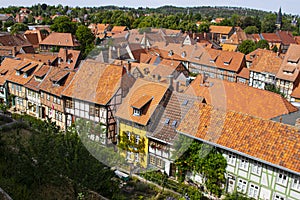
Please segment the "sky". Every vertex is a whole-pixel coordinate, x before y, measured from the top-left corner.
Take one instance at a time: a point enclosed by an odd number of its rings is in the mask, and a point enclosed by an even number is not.
[[[0,0],[0,7],[7,7],[11,5],[22,6],[29,6],[40,3],[45,3],[49,5],[55,5],[59,4],[66,5],[74,7],[77,6],[81,7],[86,6],[102,6],[111,5],[131,7],[148,7],[155,8],[160,6],[169,5],[184,7],[203,6],[230,6],[239,7],[252,8],[267,11],[277,12],[281,6],[283,13],[298,15],[300,14],[300,0],[84,0],[46,0],[42,1],[38,0],[23,1],[19,0],[13,0],[13,2],[6,0]]]

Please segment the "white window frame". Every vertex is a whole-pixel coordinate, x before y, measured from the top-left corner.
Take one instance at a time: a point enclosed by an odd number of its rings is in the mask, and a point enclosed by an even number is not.
[[[126,159],[129,161],[132,161],[132,154],[134,154],[130,151],[127,151]]]
[[[241,169],[248,170],[249,164],[249,162],[247,158],[240,158],[239,167]]]
[[[242,179],[238,179],[237,187],[237,191],[242,193],[246,193],[247,189],[247,184],[248,184],[246,180]]]
[[[294,176],[292,180],[292,183],[291,188],[295,190],[300,191],[300,177],[298,177]]]
[[[229,153],[227,157],[227,160],[228,164],[235,165],[236,163],[236,156],[234,154],[230,153]]]
[[[283,185],[286,185],[288,181],[288,178],[286,174],[282,172],[278,172],[277,176],[276,183]]]
[[[133,115],[136,116],[141,116],[141,110],[139,109],[134,108],[133,111]]]
[[[285,200],[285,197],[284,197],[279,194],[274,194],[273,200]]]
[[[139,162],[139,153],[135,153],[135,162]]]
[[[262,169],[262,165],[258,162],[254,161],[252,164],[252,171],[251,169],[252,173],[253,173],[257,175],[261,175]]]
[[[248,192],[248,196],[254,198],[254,199],[258,199],[259,195],[259,188],[260,190],[259,186],[258,186],[254,184],[250,183]]]

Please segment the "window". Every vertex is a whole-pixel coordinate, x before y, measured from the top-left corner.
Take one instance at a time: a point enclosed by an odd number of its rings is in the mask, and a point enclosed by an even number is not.
[[[182,104],[183,105],[187,105],[188,104],[188,100],[184,100]]]
[[[276,194],[275,193],[273,200],[285,200],[285,198],[280,195]]]
[[[239,166],[241,169],[248,170],[248,160],[244,158],[241,158]]]
[[[156,160],[154,156],[150,155],[150,160],[149,158],[150,162],[151,165],[156,165],[156,161],[155,163]]]
[[[240,179],[238,181],[238,185],[237,190],[238,192],[245,193],[247,188],[247,181]]]
[[[91,105],[89,107],[89,114],[90,116],[94,116],[95,114],[95,107]]]
[[[135,162],[139,162],[139,153],[135,153]]]
[[[136,116],[140,116],[141,114],[141,110],[139,109],[134,108],[133,111],[133,115]]]
[[[286,175],[282,173],[278,173],[277,179],[277,183],[284,185],[286,185],[287,181],[287,176]]]
[[[291,188],[296,190],[299,191],[300,191],[300,178],[298,177],[299,178],[294,177],[293,179],[292,186]]]
[[[227,156],[227,160],[228,164],[235,165],[236,161],[236,156],[232,154],[230,154]]]
[[[74,109],[74,102],[71,100],[66,100],[66,108],[73,109]]]
[[[41,92],[41,98],[44,98],[44,94],[45,93]]]
[[[257,162],[253,162],[252,167],[252,173],[259,175],[261,174],[261,168],[262,168],[261,164]]]
[[[177,121],[175,120],[172,122],[172,126],[175,127],[176,127],[177,123]]]
[[[50,100],[50,96],[51,95],[47,94],[47,97],[46,97],[48,101]]]
[[[95,107],[95,116],[98,117],[99,117],[100,112],[100,108],[99,107]]]
[[[157,167],[162,168],[164,168],[165,164],[165,163],[162,159],[158,158],[157,159]]]
[[[139,144],[140,136],[139,135],[135,135],[135,143],[138,144]]]
[[[57,103],[57,97],[54,96],[53,98],[53,102],[56,103]]]
[[[253,198],[256,199],[258,198],[259,191],[259,187],[257,185],[251,184],[250,185],[248,195],[248,196]]]
[[[132,152],[128,151],[127,152],[127,158],[126,156],[127,160],[132,161]]]
[[[165,125],[169,124],[170,120],[169,118],[166,118],[164,124],[167,124]]]
[[[62,121],[62,113],[58,111],[56,111],[55,114],[55,119],[58,121]]]
[[[60,104],[61,102],[60,98],[57,98],[57,104],[61,105]]]

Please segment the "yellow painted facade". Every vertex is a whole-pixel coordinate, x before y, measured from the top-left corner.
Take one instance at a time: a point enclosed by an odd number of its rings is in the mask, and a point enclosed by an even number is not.
[[[146,136],[146,129],[142,128],[137,128],[130,125],[125,124],[121,122],[120,121],[119,128],[121,139],[126,133],[126,136],[129,131],[131,135],[131,136],[136,135],[140,136],[139,137],[139,142],[141,142],[144,138],[144,150],[143,148],[144,153],[139,153],[138,155],[138,159],[136,153],[129,153],[125,151],[121,151],[121,155],[125,157],[128,161],[129,162],[135,164],[133,165],[138,165],[138,163],[141,167],[145,168],[147,167],[148,159],[147,161],[148,155],[148,139]],[[122,140],[119,142],[122,143]]]

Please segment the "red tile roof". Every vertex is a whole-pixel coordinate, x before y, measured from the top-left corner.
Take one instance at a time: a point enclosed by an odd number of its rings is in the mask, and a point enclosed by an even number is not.
[[[274,52],[270,50],[262,49],[258,49],[253,52],[252,52],[247,55],[247,58],[252,58],[252,64],[250,68],[250,71],[262,72],[266,72],[271,73],[275,75],[277,74],[279,70],[283,59]]]
[[[300,61],[299,63],[300,57],[300,45],[295,44],[291,44],[288,49],[282,63],[280,68],[276,76],[278,79],[287,80],[293,82],[299,77],[300,65]],[[295,71],[292,73],[286,73],[284,72],[290,68],[291,67],[295,67]],[[296,63],[292,63],[289,61],[296,61]]]
[[[116,116],[122,119],[123,119],[137,123],[145,126],[147,125],[152,115],[159,106],[159,105],[166,93],[168,89],[168,85],[163,83],[147,81],[143,79],[138,79],[132,87],[121,105],[117,111]],[[138,99],[139,99],[144,96],[147,97],[152,97],[151,101],[147,105],[143,112],[141,116],[137,116],[133,115],[133,110],[132,105],[134,105]]]
[[[14,64],[13,66],[14,60],[9,58],[5,58],[2,62],[0,66],[0,85],[4,85],[7,79],[10,75],[11,73],[15,73]]]
[[[299,173],[300,171],[300,134],[299,130],[295,127],[268,120],[264,120],[232,111],[223,111],[204,104],[196,103],[189,111],[177,129],[177,131],[186,135],[194,137],[211,144],[216,145],[221,148],[225,148],[230,151],[234,151],[245,156],[250,156],[255,159],[269,163]]]
[[[120,87],[121,87],[121,83],[125,69],[123,69],[123,66],[111,65],[106,64],[91,60],[85,60],[81,65],[74,78],[72,81],[63,93],[64,97],[65,96],[103,105],[108,104],[111,99],[115,94]]]
[[[61,33],[53,32],[41,42],[40,41],[40,45],[49,45],[60,46],[75,47],[80,45],[78,43],[72,35],[71,33]]]
[[[282,30],[278,31],[277,33],[281,40],[284,45],[295,44],[296,44],[296,42],[293,37],[292,33],[288,31],[280,31]]]
[[[211,33],[216,33],[225,34],[227,35],[232,31],[233,27],[229,26],[219,26],[211,25],[209,28]]]
[[[196,79],[192,82],[185,92],[187,94],[199,96],[205,98],[206,102],[220,108],[224,110],[233,110],[239,112],[266,119],[270,119],[281,115],[291,113],[299,110],[291,104],[284,98],[280,95],[272,92],[255,88],[242,84],[232,82],[224,81],[217,79],[212,79],[208,78],[207,81],[209,83],[203,83],[202,75],[198,75]]]

